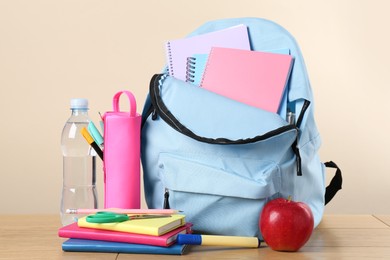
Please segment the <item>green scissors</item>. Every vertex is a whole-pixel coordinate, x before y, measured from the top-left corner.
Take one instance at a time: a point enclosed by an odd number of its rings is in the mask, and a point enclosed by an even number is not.
[[[90,223],[110,223],[121,222],[133,219],[143,219],[158,218],[171,217],[171,215],[155,215],[151,214],[131,215],[123,214],[112,212],[106,211],[102,211],[100,212],[95,213],[97,214],[86,216],[86,221]]]

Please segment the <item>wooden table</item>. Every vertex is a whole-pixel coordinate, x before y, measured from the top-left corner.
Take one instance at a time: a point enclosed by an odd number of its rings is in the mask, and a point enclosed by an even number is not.
[[[55,215],[0,215],[0,259],[120,259],[171,259],[175,257],[182,259],[280,259],[287,257],[291,259],[369,259],[375,258],[390,259],[390,216],[374,215],[326,215],[320,225],[314,232],[308,243],[299,252],[291,253],[276,252],[264,245],[257,249],[243,249],[219,247],[193,246],[186,255],[180,256],[152,255],[104,253],[86,253],[62,252],[61,243],[66,240],[57,236],[57,231],[60,226],[59,216]]]

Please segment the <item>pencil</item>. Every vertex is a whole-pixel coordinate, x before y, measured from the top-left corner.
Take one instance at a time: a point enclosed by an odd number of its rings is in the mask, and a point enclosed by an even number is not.
[[[66,212],[68,214],[94,214],[98,212],[112,212],[120,214],[174,214],[182,212],[178,210],[168,209],[118,209],[114,208],[112,209],[67,209]]]
[[[86,140],[96,152],[103,161],[103,153],[99,146],[96,143],[92,137],[89,133],[86,127],[84,127],[81,129],[81,133]]]

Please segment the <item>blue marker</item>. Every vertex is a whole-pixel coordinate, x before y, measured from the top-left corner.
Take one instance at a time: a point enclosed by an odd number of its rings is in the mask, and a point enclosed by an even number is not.
[[[204,235],[190,234],[179,234],[177,238],[177,244],[202,245],[219,246],[238,247],[242,247],[257,248],[260,246],[260,240],[256,237],[229,236]]]

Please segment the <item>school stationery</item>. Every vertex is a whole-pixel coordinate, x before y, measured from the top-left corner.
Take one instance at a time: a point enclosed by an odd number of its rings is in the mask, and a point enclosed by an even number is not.
[[[176,214],[181,212],[182,211],[171,209],[126,209],[112,208],[109,208],[105,209],[67,209],[66,212],[68,214],[94,214],[98,212],[111,212],[121,214]]]
[[[159,218],[168,218],[172,216],[168,215],[164,215],[146,214],[133,215],[123,214],[106,211],[101,211],[103,212],[98,212],[92,215],[90,215],[86,217],[86,221],[90,223],[109,223],[122,222],[128,220],[144,219]]]
[[[99,111],[98,113],[101,120],[99,120],[99,124],[102,132],[103,135],[104,133],[104,126],[103,117],[101,113]],[[104,142],[104,139],[103,140]]]
[[[159,218],[139,219],[135,219],[127,220],[122,222],[106,223],[91,223],[87,221],[86,217],[80,218],[78,221],[78,225],[79,227],[100,229],[116,231],[133,233],[149,235],[158,236],[162,235],[179,227],[185,225],[185,216],[183,215],[176,214],[169,217]]]
[[[178,255],[183,255],[186,251],[187,245],[174,244],[168,247],[164,247],[148,245],[113,242],[101,241],[97,240],[75,239],[70,239],[62,243],[62,251],[79,252],[95,252],[118,253],[122,253],[145,254],[157,254]]]
[[[226,47],[250,50],[250,43],[249,43],[247,27],[244,25],[238,25],[232,27],[217,31],[199,35],[195,35],[191,37],[187,38],[171,40],[166,43],[165,47],[168,66],[169,74],[177,79],[186,80],[186,66],[187,58],[197,53],[209,53],[212,46]]]
[[[136,111],[136,100],[132,93],[128,91],[120,91],[113,96],[113,111],[105,113],[103,117],[104,125],[104,182],[104,208],[140,208],[140,140],[140,133],[141,117]],[[120,111],[119,102],[121,95],[125,95],[129,99],[130,108],[129,112]]]
[[[199,86],[200,85],[204,70],[206,66],[208,57],[208,54],[195,54],[191,57],[187,57],[186,74],[186,82],[189,82],[197,86]]]
[[[103,161],[103,151],[101,149],[94,140],[88,131],[86,127],[84,127],[81,129],[81,133],[82,135],[88,143],[94,150]]]
[[[173,244],[176,240],[178,234],[182,234],[191,233],[192,223],[186,223],[185,225],[160,236],[155,236],[132,233],[89,228],[78,227],[77,223],[73,223],[63,227],[58,230],[58,236],[66,238],[74,238],[83,239],[98,240],[116,242],[124,242],[129,243],[150,245],[159,246],[169,246]]]
[[[277,113],[280,105],[284,90],[287,84],[292,66],[292,57],[288,55],[256,51],[251,51],[226,48],[213,47],[210,53],[203,76],[201,83],[201,87],[237,101],[272,112]]]
[[[201,81],[207,62],[209,54],[194,54],[193,56],[188,58],[187,61],[186,82],[189,82],[197,86],[201,85]],[[283,96],[281,100],[279,108],[277,113],[283,118],[287,121],[287,115],[288,111],[287,105],[288,101],[287,97],[288,89],[288,83],[286,88],[283,92]],[[264,52],[268,52],[281,54],[290,55],[290,50],[287,48],[279,48],[281,49],[264,50]]]
[[[312,108],[313,95],[301,52],[295,40],[285,29],[271,21],[255,18],[239,18],[208,22],[190,35],[199,34],[222,29],[239,24],[247,24],[252,47],[254,51],[289,48],[294,59],[294,67],[291,72],[287,97],[289,110],[295,114],[295,123],[291,124],[278,114],[244,104],[174,78],[165,74],[153,76],[150,82],[150,90],[146,100],[143,112],[142,141],[142,158],[145,198],[149,208],[161,208],[166,199],[170,206],[185,211],[187,221],[194,223],[194,232],[213,235],[257,236],[261,239],[261,233],[258,226],[260,213],[266,202],[273,198],[290,196],[309,205],[313,213],[315,226],[319,225],[325,206],[341,187],[342,179],[341,172],[335,163],[321,163],[318,152],[321,143]],[[338,169],[327,189],[324,180],[326,166]]]
[[[196,234],[179,234],[177,237],[177,243],[180,244],[198,245],[221,246],[237,247],[258,248],[260,245],[260,240],[256,237],[229,236],[202,235]]]
[[[88,125],[88,131],[96,143],[97,144],[100,146],[102,146],[104,141],[102,136],[99,131],[96,127],[94,123],[91,120]]]
[[[187,58],[186,73],[186,81],[198,86],[200,85],[207,62],[209,56],[208,52],[207,54],[195,54],[190,57]],[[282,49],[268,50],[264,50],[264,52],[267,52],[283,54],[289,55],[290,53],[289,49],[285,48],[280,48]]]

